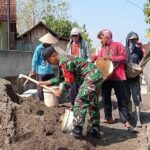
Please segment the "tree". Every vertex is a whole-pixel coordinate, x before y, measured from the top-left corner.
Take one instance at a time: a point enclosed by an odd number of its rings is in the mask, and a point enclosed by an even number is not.
[[[144,4],[144,10],[145,20],[147,24],[150,24],[150,0],[147,0],[147,3]],[[150,37],[150,27],[147,32],[147,37]]]
[[[89,33],[87,32],[86,25],[84,24],[81,29],[83,31],[82,35],[84,40],[88,42],[89,49],[91,49],[92,45],[92,41],[93,42],[89,37]]]
[[[51,29],[59,35],[61,36],[69,39],[71,30],[74,27],[79,27],[83,32],[83,39],[87,41],[90,48],[92,45],[92,41],[89,37],[89,35],[86,30],[86,26],[84,24],[82,27],[77,24],[79,23],[70,21],[69,11],[70,6],[67,0],[42,0],[44,1],[38,0],[17,0],[17,17],[18,15],[17,22],[17,27],[18,33],[22,33],[26,31],[40,21],[44,21],[45,24]]]
[[[44,16],[45,24],[49,27],[55,32],[59,35],[64,37],[68,39],[69,39],[71,30],[73,27],[77,27],[81,29],[79,30],[81,30],[83,39],[88,42],[89,48],[93,47],[92,46],[92,41],[89,37],[89,33],[88,35],[86,28],[86,25],[80,26],[77,22],[73,22],[68,19],[65,19],[61,18],[57,19],[53,16],[46,16],[45,18]]]
[[[44,1],[38,0],[17,0],[17,27],[18,33],[20,33],[24,32],[36,24],[37,22],[42,21],[45,16],[54,16],[55,18],[64,19],[69,17],[68,13],[69,7],[69,2],[68,4],[67,0],[42,0]]]
[[[18,33],[20,33],[24,32],[28,29],[32,27],[37,21],[38,19],[39,21],[39,16],[41,16],[40,10],[39,12],[37,8],[38,0],[29,0],[31,1],[18,0],[17,3],[17,27]]]
[[[70,32],[72,28],[72,22],[66,19],[55,19],[54,16],[48,16],[44,17],[45,24],[55,32],[59,35],[68,39],[69,39],[70,35]]]

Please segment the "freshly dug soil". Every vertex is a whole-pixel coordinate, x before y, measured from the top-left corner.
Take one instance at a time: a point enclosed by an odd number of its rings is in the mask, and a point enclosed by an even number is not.
[[[148,150],[148,144],[147,140],[150,139],[149,135],[150,127],[150,116],[149,112],[142,112],[143,120],[143,128],[138,130],[140,131],[139,135],[128,133],[123,124],[118,121],[118,116],[117,104],[115,98],[113,101],[113,116],[115,120],[115,123],[111,125],[101,124],[101,139],[93,139],[89,134],[81,139],[82,140],[75,139],[70,135],[66,133],[61,132],[61,123],[60,118],[64,111],[67,106],[62,105],[58,107],[53,107],[47,108],[43,103],[36,99],[31,98],[27,98],[21,99],[14,93],[10,83],[4,79],[0,79],[0,150],[114,150],[118,149],[125,150]],[[148,101],[146,98],[147,102],[143,102],[146,107],[146,110],[150,109],[150,105],[146,105]],[[103,118],[103,110],[100,110],[101,114],[101,118]]]
[[[90,149],[88,142],[84,141],[76,140],[70,135],[62,133],[60,129],[61,125],[60,117],[64,112],[65,107],[54,107],[48,108],[41,102],[35,99],[29,98],[21,99],[14,93],[10,83],[4,79],[0,79],[0,135],[0,148],[3,150],[59,150],[68,150]]]

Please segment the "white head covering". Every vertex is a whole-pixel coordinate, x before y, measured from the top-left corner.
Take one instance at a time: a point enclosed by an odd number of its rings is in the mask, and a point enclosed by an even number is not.
[[[80,29],[75,27],[75,28],[72,29],[70,35],[70,36],[75,35],[80,35],[81,33]]]

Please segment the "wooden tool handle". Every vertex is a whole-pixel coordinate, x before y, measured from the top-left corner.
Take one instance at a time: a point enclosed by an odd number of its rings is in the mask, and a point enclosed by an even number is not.
[[[26,79],[26,80],[23,85],[24,86],[28,83],[29,79]],[[32,75],[30,73],[28,77],[31,77]]]
[[[32,78],[28,76],[21,74],[21,77],[25,78],[33,82],[34,83],[38,84],[39,82]],[[45,85],[41,85],[42,87],[54,93],[56,93],[54,92],[56,91],[51,88]]]

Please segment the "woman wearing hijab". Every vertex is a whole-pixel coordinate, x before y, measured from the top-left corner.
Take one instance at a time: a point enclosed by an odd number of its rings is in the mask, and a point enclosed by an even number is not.
[[[71,30],[70,37],[70,41],[67,46],[67,55],[72,55],[76,57],[81,57],[87,59],[89,54],[88,49],[88,44],[87,42],[83,40],[80,29],[75,27]],[[69,92],[69,96],[71,100],[72,105],[74,105],[74,101],[76,97],[78,92],[79,86],[78,84],[74,82],[71,87]]]
[[[119,114],[121,122],[123,122],[129,131],[133,132],[135,131],[128,121],[129,116],[127,104],[127,101],[125,93],[125,85],[123,81],[126,80],[125,71],[124,66],[125,68],[125,62],[127,58],[126,51],[122,44],[118,42],[114,42],[112,39],[112,32],[108,29],[103,29],[98,33],[98,37],[101,41],[101,46],[102,44],[101,50],[100,48],[98,55],[94,58],[101,58],[107,60],[111,60],[113,64],[115,69],[114,69],[113,73],[110,78],[103,82],[102,85],[101,92],[102,90],[102,97],[104,104],[104,109],[105,117],[104,122],[106,123],[113,124],[112,109],[111,95],[112,87],[114,90],[117,98],[118,104]]]
[[[132,112],[132,107],[131,94],[135,106],[136,118],[136,126],[138,127],[142,127],[140,116],[141,104],[141,95],[140,78],[140,74],[136,74],[138,75],[134,77],[131,77],[127,76],[127,80],[125,81],[126,85],[126,89],[128,104],[130,112]],[[127,59],[126,63],[127,65],[131,63],[135,64],[139,64],[143,57],[143,52],[141,48],[137,46],[137,43],[139,39],[138,34],[132,31],[127,35],[126,42]]]

